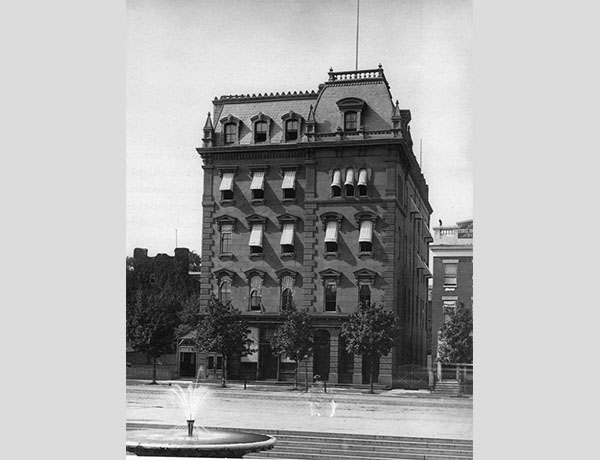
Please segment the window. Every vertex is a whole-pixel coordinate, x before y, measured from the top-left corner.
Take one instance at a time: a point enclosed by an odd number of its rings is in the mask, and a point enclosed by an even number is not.
[[[253,223],[251,229],[251,233],[249,242],[250,252],[252,254],[262,254],[263,250],[262,245],[262,241],[263,225],[260,223]]]
[[[262,277],[259,275],[253,275],[250,279],[250,311],[261,311],[262,303]]]
[[[338,229],[338,225],[337,221],[333,220],[329,220],[326,224],[325,239],[324,238],[325,246],[325,253],[336,253],[338,249],[337,238]]]
[[[368,269],[363,268],[356,271],[354,273],[356,280],[356,284],[358,287],[358,301],[359,305],[366,306],[371,303],[371,288],[374,284],[377,276],[377,273]]]
[[[289,141],[293,141],[298,139],[298,132],[299,124],[297,120],[288,120],[285,124],[285,138],[286,142]]]
[[[264,185],[265,171],[254,171],[252,175],[252,181],[250,187],[252,195],[252,200],[259,201],[264,199]]]
[[[283,224],[282,234],[280,242],[282,255],[294,255],[294,241],[293,243],[294,235],[294,223],[288,222]]]
[[[345,193],[347,197],[355,196],[354,195],[354,170],[350,168],[346,171],[345,188]]]
[[[348,111],[344,113],[344,131],[356,131],[357,129],[357,112],[353,111]]]
[[[333,173],[331,188],[333,197],[340,197],[341,195],[341,171],[339,170],[334,170]]]
[[[282,291],[281,298],[281,309],[284,310],[291,308],[293,304],[293,300],[292,291],[291,289],[285,289]]]
[[[267,122],[265,121],[258,121],[257,123],[256,121],[254,128],[255,128],[254,139],[255,143],[261,142],[265,142],[267,139]]]
[[[361,253],[366,252],[372,252],[372,242],[373,224],[372,220],[364,219],[360,222],[359,243],[359,250]]]
[[[293,291],[295,280],[298,275],[298,273],[288,269],[281,269],[276,272],[279,280],[280,286],[280,305],[281,311],[293,307]]]
[[[337,284],[335,280],[327,280],[325,284],[325,311],[336,311],[337,303]]]
[[[457,267],[458,263],[456,262],[443,261],[444,269],[444,286],[457,286]]]
[[[223,172],[222,177],[221,183],[219,189],[221,193],[221,201],[233,201],[233,186],[234,172]]]
[[[359,288],[359,303],[365,306],[369,305],[371,301],[371,290],[369,285],[365,283],[366,284],[361,284]]]
[[[236,137],[236,127],[233,123],[229,123],[225,125],[224,130],[224,143],[227,144],[231,144],[235,143]]]
[[[283,310],[288,309],[293,307],[293,293],[294,277],[288,274],[281,277],[281,309]]]
[[[449,320],[450,314],[456,307],[456,300],[443,300],[443,306],[444,320],[447,321]]]
[[[332,269],[326,269],[326,270],[319,272],[323,284],[324,306],[324,312],[333,312],[340,311],[337,304],[337,291],[342,273]]]
[[[367,170],[362,168],[359,172],[358,187],[357,186],[358,192],[358,196],[361,197],[366,197],[367,195]]]
[[[283,200],[291,200],[295,199],[296,194],[295,193],[295,182],[296,170],[284,170],[283,173],[284,175],[282,184]]]
[[[233,224],[221,224],[221,233],[220,250],[221,254],[230,254],[232,249],[232,242]]]
[[[219,300],[224,303],[227,303],[231,301],[231,281],[228,279],[223,279],[219,287]]]

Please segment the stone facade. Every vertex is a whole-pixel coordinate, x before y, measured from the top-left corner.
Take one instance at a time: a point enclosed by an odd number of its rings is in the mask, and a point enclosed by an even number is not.
[[[204,127],[203,146],[197,149],[203,161],[204,172],[201,301],[203,310],[212,294],[228,299],[243,312],[259,337],[265,337],[278,326],[284,302],[291,296],[296,307],[310,311],[321,344],[309,362],[309,377],[317,373],[332,383],[367,383],[361,357],[346,354],[340,344],[340,325],[358,307],[360,295],[397,312],[402,321],[402,334],[395,349],[376,364],[379,384],[398,386],[402,365],[427,365],[427,318],[428,246],[432,239],[428,227],[432,210],[428,200],[428,187],[411,148],[410,112],[394,104],[382,67],[370,71],[330,72],[328,80],[315,91],[219,97],[213,101],[213,115],[209,114]],[[267,340],[263,340],[257,356],[244,360],[229,375],[261,379],[283,379],[288,366],[271,356]]]

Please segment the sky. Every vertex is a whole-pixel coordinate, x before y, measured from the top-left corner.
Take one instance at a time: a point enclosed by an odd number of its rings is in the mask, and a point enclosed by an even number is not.
[[[327,80],[330,66],[336,71],[355,70],[357,0],[231,0],[224,2],[197,0],[127,0],[126,129],[126,255],[132,255],[135,247],[147,248],[150,256],[160,253],[173,254],[175,246],[201,252],[203,169],[196,148],[202,145],[203,127],[215,97],[232,94],[317,90],[319,84]],[[440,218],[446,226],[473,217],[473,67],[472,63],[473,23],[472,1],[466,0],[360,0],[358,69],[373,69],[382,64],[394,101],[412,113],[411,132],[417,161],[421,157],[419,146],[422,140],[422,169],[429,188],[429,201],[433,208],[430,226],[437,226]]]

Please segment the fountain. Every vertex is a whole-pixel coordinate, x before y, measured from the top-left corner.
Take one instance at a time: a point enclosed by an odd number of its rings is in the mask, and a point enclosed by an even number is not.
[[[157,429],[137,430],[127,434],[126,452],[140,456],[191,457],[241,458],[247,453],[270,449],[274,446],[276,441],[274,437],[259,434],[226,430],[206,429],[200,426],[195,434],[194,431],[195,418],[202,403],[207,395],[206,388],[194,383],[184,389],[176,384],[173,389],[180,405],[184,411],[187,424],[187,431],[177,431],[166,429]]]

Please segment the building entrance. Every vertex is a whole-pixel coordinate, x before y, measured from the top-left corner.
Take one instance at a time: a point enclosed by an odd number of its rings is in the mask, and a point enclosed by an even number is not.
[[[329,376],[330,356],[330,335],[328,331],[323,329],[315,331],[314,344],[313,374],[319,376],[318,380],[328,380]]]
[[[196,377],[196,353],[190,352],[180,352],[180,373],[181,377]]]
[[[339,343],[338,373],[338,383],[350,384],[353,382],[354,360],[354,354],[346,352],[346,342],[340,334]]]
[[[259,373],[258,378],[261,380],[277,380],[278,376],[278,367],[279,359],[273,352],[271,346],[271,340],[274,334],[274,329],[261,329],[260,333],[259,350]]]

